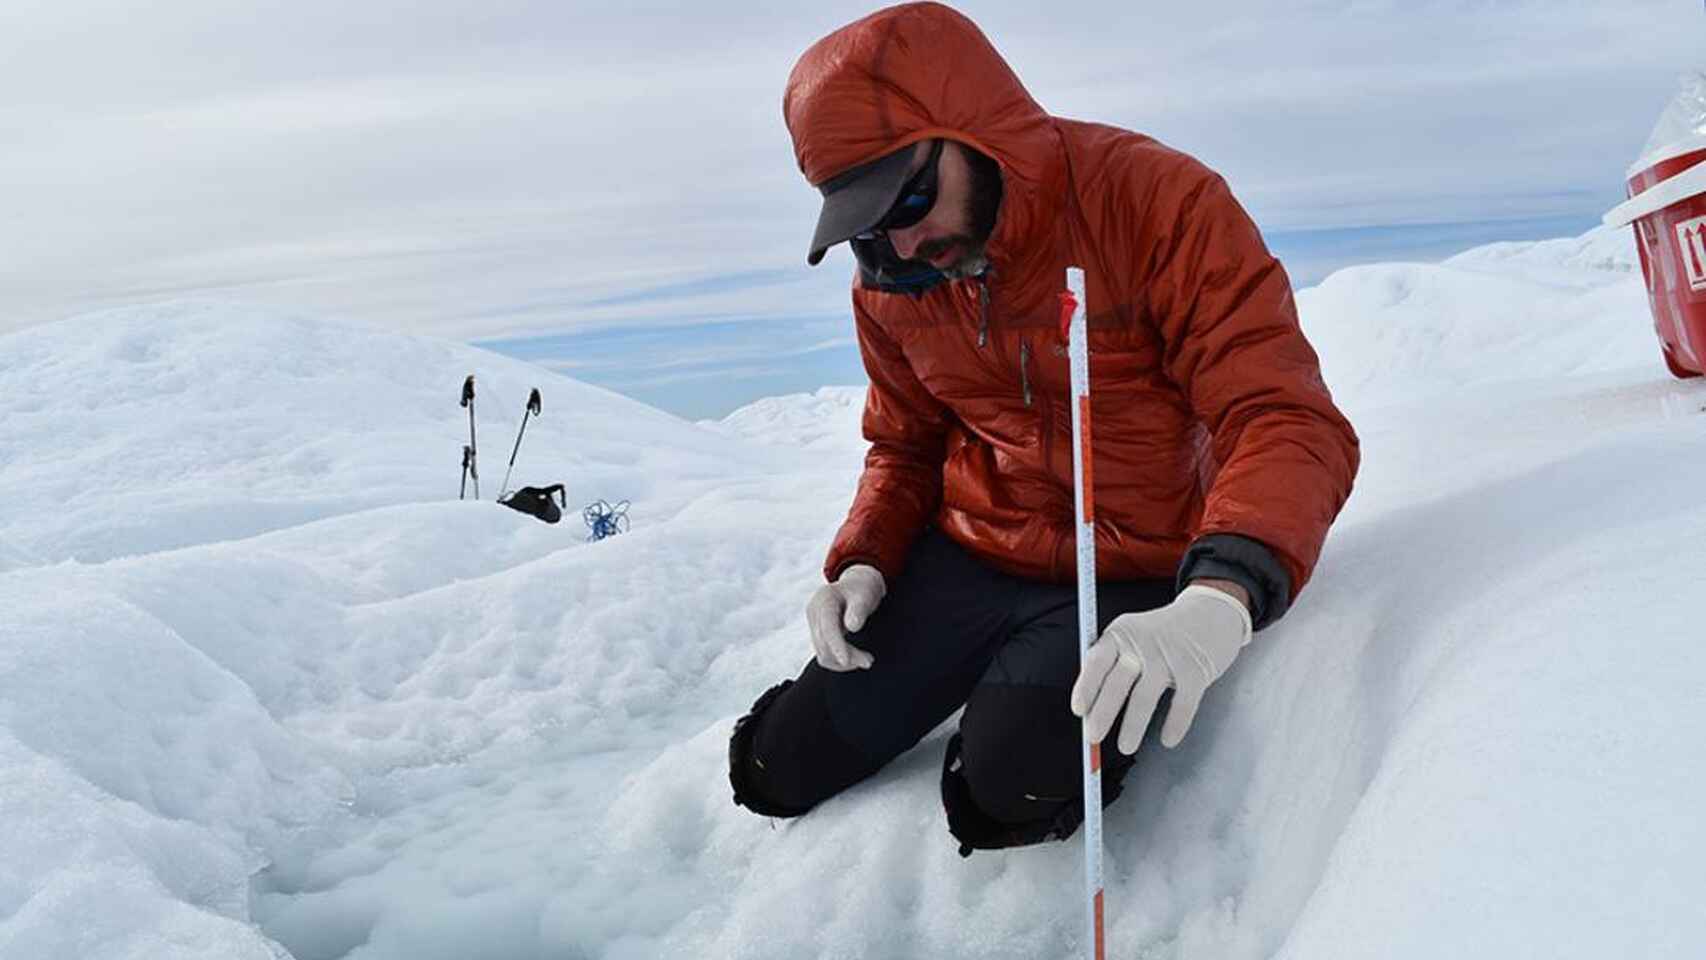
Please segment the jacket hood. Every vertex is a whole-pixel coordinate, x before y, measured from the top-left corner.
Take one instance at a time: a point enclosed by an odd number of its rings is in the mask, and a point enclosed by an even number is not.
[[[783,99],[783,111],[800,170],[812,185],[921,140],[939,137],[959,141],[997,160],[1003,173],[1004,199],[990,247],[991,258],[999,261],[1002,250],[1019,249],[1022,239],[1046,224],[1038,200],[1064,191],[1064,151],[1052,118],[1028,93],[1014,72],[973,21],[943,4],[923,1],[886,8],[830,33],[807,49],[790,73]]]

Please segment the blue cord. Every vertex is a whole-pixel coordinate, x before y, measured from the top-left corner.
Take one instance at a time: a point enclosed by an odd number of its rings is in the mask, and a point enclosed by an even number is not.
[[[613,505],[601,499],[583,508],[583,518],[591,531],[589,541],[595,542],[616,534],[627,531],[628,527],[627,511],[630,504],[629,500],[623,500]]]

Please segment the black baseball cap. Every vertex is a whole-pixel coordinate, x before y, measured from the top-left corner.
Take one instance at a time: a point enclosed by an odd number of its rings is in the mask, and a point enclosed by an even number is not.
[[[877,225],[895,203],[911,172],[915,143],[904,147],[835,176],[819,185],[824,201],[806,262],[816,266],[829,248]]]

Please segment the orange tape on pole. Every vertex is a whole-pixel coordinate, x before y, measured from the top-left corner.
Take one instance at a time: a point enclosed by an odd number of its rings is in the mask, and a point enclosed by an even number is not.
[[[1104,914],[1103,897],[1103,890],[1098,890],[1095,895],[1094,905],[1095,947],[1095,954],[1096,960],[1105,960]]]
[[[1071,321],[1078,305],[1076,297],[1069,288],[1059,294],[1060,308],[1060,335],[1062,342],[1070,342],[1070,329]]]
[[[1079,397],[1079,408],[1081,427],[1081,455],[1083,480],[1083,505],[1084,515],[1080,520],[1085,523],[1093,523],[1094,517],[1093,473],[1091,452],[1092,448],[1092,428],[1090,399],[1087,394]]]

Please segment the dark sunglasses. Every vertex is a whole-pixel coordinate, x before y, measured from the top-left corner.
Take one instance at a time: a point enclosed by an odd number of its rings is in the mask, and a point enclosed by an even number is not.
[[[943,148],[943,139],[935,139],[924,164],[903,186],[897,199],[875,226],[854,236],[858,240],[872,240],[892,230],[904,229],[918,223],[928,216],[936,201],[938,186],[938,161]]]

